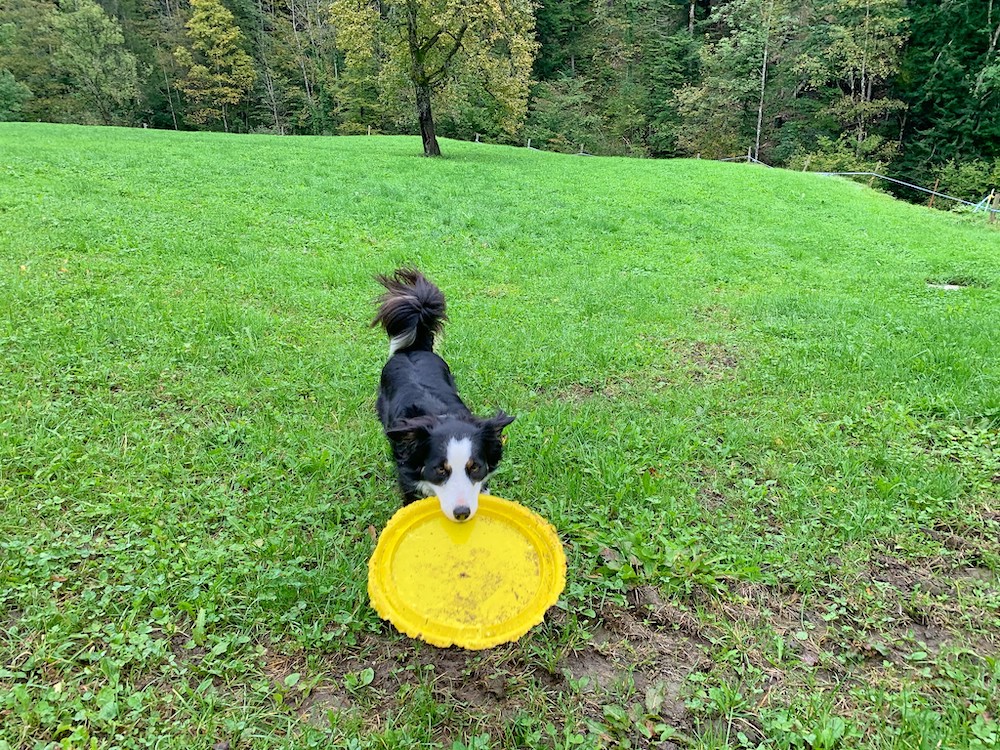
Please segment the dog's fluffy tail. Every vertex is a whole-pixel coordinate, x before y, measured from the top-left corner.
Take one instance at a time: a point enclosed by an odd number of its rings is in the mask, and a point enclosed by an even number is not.
[[[400,268],[391,275],[377,275],[376,280],[388,290],[378,298],[379,308],[371,326],[382,325],[390,339],[389,356],[406,349],[432,351],[435,335],[441,331],[443,324],[447,319],[445,298],[442,292],[416,269]]]

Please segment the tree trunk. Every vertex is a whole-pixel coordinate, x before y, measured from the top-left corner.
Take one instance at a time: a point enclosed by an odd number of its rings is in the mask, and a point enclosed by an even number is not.
[[[759,161],[760,146],[764,109],[768,62],[771,25],[771,16],[773,13],[774,4],[772,0],[769,10],[768,15],[764,21],[765,25],[765,33],[763,55],[760,78],[760,90],[755,142],[754,147],[754,160]]]
[[[170,83],[160,50],[159,43],[157,43],[157,57],[160,62],[161,71],[162,71],[164,79],[166,93],[171,115],[173,124],[175,130],[179,130],[177,117],[173,102]]]
[[[436,138],[431,108],[431,89],[429,85],[416,83],[415,87],[417,112],[420,126],[424,152],[425,156],[440,156],[441,152]]]
[[[265,24],[265,18],[269,13],[264,7],[262,0],[257,0],[257,5],[260,23],[257,29],[257,46],[259,50],[261,65],[261,70],[266,97],[266,101],[273,117],[274,129],[281,135],[285,134],[284,127],[281,121],[278,106],[278,97],[273,76],[267,55],[266,49],[269,39]]]
[[[418,11],[415,0],[408,0],[406,4],[408,43],[412,63],[411,78],[414,85],[417,112],[425,156],[440,156],[441,152],[436,138],[431,108],[432,80],[425,67],[425,54],[434,41],[422,44],[417,35]]]
[[[296,15],[296,7],[295,0],[291,1],[288,6],[291,14],[291,27],[296,49],[296,56],[302,76],[305,96],[308,104],[310,119],[310,125],[316,133],[317,119],[317,107],[313,91],[313,84],[306,66],[307,51],[300,37],[299,28],[299,21]]]

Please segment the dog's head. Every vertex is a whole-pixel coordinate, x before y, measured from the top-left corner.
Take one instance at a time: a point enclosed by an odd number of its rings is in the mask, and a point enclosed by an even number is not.
[[[515,419],[501,411],[496,416],[486,419],[470,419],[422,417],[401,422],[386,431],[398,457],[402,458],[416,475],[412,477],[418,490],[429,496],[436,496],[445,515],[454,521],[464,521],[473,517],[477,511],[479,494],[485,481],[495,470],[502,456],[502,430]]]

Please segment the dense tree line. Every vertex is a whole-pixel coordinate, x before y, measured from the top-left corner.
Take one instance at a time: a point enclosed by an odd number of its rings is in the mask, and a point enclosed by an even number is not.
[[[1000,179],[1000,0],[871,0],[542,0],[533,6],[526,0],[0,0],[0,118],[293,134],[425,133],[420,106],[433,104],[436,132],[452,137],[532,144],[548,149],[642,156],[754,157],[767,163],[795,168],[887,171],[977,199]]]

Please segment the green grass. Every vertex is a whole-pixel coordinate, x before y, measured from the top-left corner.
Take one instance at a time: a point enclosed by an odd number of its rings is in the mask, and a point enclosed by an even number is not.
[[[611,747],[1000,748],[1000,504],[1000,233],[983,222],[897,202],[858,184],[812,175],[703,161],[641,161],[576,157],[447,141],[444,160],[425,160],[411,138],[277,138],[3,123],[0,139],[0,748]],[[372,404],[387,342],[368,326],[378,288],[372,275],[417,263],[448,295],[451,320],[441,346],[471,407],[482,413],[502,408],[517,416],[492,492],[530,505],[556,524],[570,560],[566,594],[544,623],[518,642],[481,653],[434,649],[397,635],[368,607],[365,577],[374,536],[399,505],[392,469]],[[949,280],[969,285],[956,291],[928,287]]]

